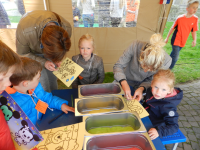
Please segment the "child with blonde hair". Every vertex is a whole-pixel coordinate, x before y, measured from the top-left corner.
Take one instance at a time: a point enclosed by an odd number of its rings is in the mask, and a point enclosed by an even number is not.
[[[12,87],[8,87],[6,90],[29,118],[32,122],[32,123],[36,125],[37,120],[41,118],[42,114],[46,112],[46,109],[51,109],[49,110],[56,109],[61,110],[66,113],[68,113],[68,111],[74,112],[74,108],[67,105],[68,103],[69,102],[56,96],[53,96],[52,93],[49,93],[45,91],[39,82],[41,74],[42,69],[42,65],[38,62],[35,60],[25,57],[21,57],[22,63],[23,63],[22,68],[23,69],[20,69],[10,77],[10,80],[12,84]],[[46,108],[44,112],[37,109],[36,110],[36,105],[40,105],[41,108],[42,106],[41,103],[45,104],[43,107]]]
[[[153,75],[161,68],[166,69],[168,69],[171,64],[171,58],[163,49],[163,48],[165,44],[161,35],[156,33],[151,36],[150,41],[151,42],[145,42],[137,40],[132,43],[124,52],[123,54],[115,64],[113,68],[114,77],[116,81],[118,81],[121,85],[127,99],[135,99],[140,100],[142,97],[142,92],[144,88],[150,86],[152,79]],[[136,91],[134,90],[137,89]]]
[[[78,85],[91,84],[95,84],[102,83],[104,80],[105,75],[104,71],[104,67],[102,58],[93,53],[94,49],[94,39],[91,35],[87,34],[84,35],[80,37],[78,45],[79,46],[80,54],[73,56],[72,59],[75,62],[83,68],[84,68],[83,72],[79,75],[72,84],[72,88],[78,88]]]
[[[159,136],[160,137],[171,135],[177,132],[179,127],[178,122],[178,113],[176,112],[177,108],[177,106],[181,101],[183,97],[183,91],[179,88],[174,88],[175,77],[172,71],[168,69],[169,70],[160,69],[153,77],[153,79],[151,83],[151,87],[147,88],[146,91],[146,96],[145,101],[143,104],[144,108],[146,109],[149,114],[149,117],[154,127],[149,130],[148,133],[151,139],[153,140]]]
[[[167,43],[170,36],[173,32],[173,35],[171,39],[172,51],[170,55],[172,58],[172,63],[170,67],[170,69],[173,69],[174,66],[178,60],[180,50],[184,47],[188,37],[190,33],[191,32],[193,39],[192,46],[193,48],[196,44],[196,31],[198,31],[198,17],[195,15],[194,15],[197,11],[199,3],[199,0],[188,0],[188,4],[186,9],[188,13],[178,16],[176,20],[169,31],[169,32],[165,41]]]

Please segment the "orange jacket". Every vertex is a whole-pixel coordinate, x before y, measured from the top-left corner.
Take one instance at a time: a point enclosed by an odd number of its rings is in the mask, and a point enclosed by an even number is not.
[[[139,0],[135,0],[135,4],[133,4],[134,0],[131,0],[133,1],[129,0],[127,0],[127,10],[135,11],[139,9],[139,5],[140,1]],[[135,13],[131,13],[127,12],[126,17],[126,22],[136,21],[135,20],[135,16],[136,18]],[[131,1],[131,2],[131,3],[129,2]]]

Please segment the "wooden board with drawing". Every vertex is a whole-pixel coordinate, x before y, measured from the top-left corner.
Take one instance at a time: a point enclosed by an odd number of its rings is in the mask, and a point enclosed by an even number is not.
[[[58,78],[68,87],[72,84],[72,83],[79,75],[84,69],[77,64],[75,62],[68,58],[67,58],[63,60],[60,67],[59,66],[58,70],[53,72],[54,75]]]

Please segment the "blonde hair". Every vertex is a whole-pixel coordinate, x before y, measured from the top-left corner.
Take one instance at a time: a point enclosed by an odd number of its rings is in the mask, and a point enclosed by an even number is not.
[[[87,34],[81,36],[81,38],[79,40],[78,47],[80,47],[80,45],[83,40],[87,40],[91,41],[93,48],[95,47],[94,40],[94,39],[91,35],[87,33]]]
[[[162,36],[159,34],[153,34],[150,39],[150,44],[148,44],[142,48],[139,60],[140,64],[142,67],[143,68],[147,68],[151,70],[149,71],[155,71],[159,69],[162,65],[164,61],[165,57],[165,52],[162,47],[166,46],[165,45],[165,41],[164,43]]]
[[[159,79],[161,79],[161,78],[165,81],[167,81],[167,83],[171,90],[174,88],[175,80],[175,76],[173,72],[169,69],[168,70],[160,69],[159,70],[153,77],[152,83]]]
[[[199,5],[199,0],[188,0],[187,7],[188,8],[191,4],[198,3]]]

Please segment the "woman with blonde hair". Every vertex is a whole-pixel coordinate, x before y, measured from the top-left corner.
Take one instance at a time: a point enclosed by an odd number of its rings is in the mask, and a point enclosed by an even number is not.
[[[136,40],[125,50],[123,54],[115,64],[113,68],[114,76],[115,80],[119,82],[120,82],[121,85],[127,99],[136,99],[140,100],[142,97],[142,95],[140,91],[143,91],[146,87],[150,86],[153,75],[157,72],[157,70],[161,68],[164,69],[168,69],[171,64],[172,59],[171,58],[163,49],[163,48],[165,44],[160,34],[153,34],[150,39],[150,42],[148,43]],[[131,89],[135,88],[132,91],[132,95],[134,91],[136,89],[137,89],[135,92],[133,97],[131,96]]]

